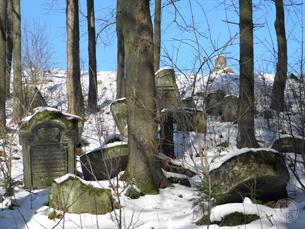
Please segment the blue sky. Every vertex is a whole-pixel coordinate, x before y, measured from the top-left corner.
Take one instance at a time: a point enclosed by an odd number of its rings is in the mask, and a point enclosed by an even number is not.
[[[168,65],[174,65],[184,71],[196,71],[200,65],[207,57],[211,57],[212,61],[205,64],[203,69],[206,74],[213,65],[213,57],[218,54],[225,54],[229,60],[229,64],[234,70],[238,71],[239,48],[238,43],[238,25],[233,24],[238,21],[238,16],[234,7],[219,3],[224,1],[206,0],[182,0],[176,4],[176,9],[172,6],[163,7],[162,30],[162,57],[161,66]],[[66,39],[65,16],[65,0],[21,0],[22,20],[22,25],[28,29],[35,25],[39,25],[43,27],[52,50],[54,67],[66,69]],[[255,29],[255,67],[256,71],[273,72],[275,64],[274,48],[276,51],[276,44],[275,31],[273,26],[275,14],[274,6],[271,1],[262,1],[265,3],[260,5],[261,0],[254,0],[254,21],[260,26]],[[301,28],[301,14],[304,20],[304,6],[288,7],[286,11],[286,30],[288,41],[289,63],[291,72],[297,72],[299,68],[299,58],[301,54],[300,41],[302,33]],[[99,70],[116,70],[116,43],[115,26],[112,25],[102,32],[97,45],[97,62]],[[95,0],[96,26],[98,32],[105,24],[104,19],[110,19],[116,4],[116,0]],[[80,20],[81,36],[80,40],[81,52],[81,65],[83,69],[87,69],[87,43],[86,22],[82,13],[86,15],[86,0],[80,0]],[[167,4],[167,0],[163,0],[163,4]],[[227,20],[234,23],[226,23]]]

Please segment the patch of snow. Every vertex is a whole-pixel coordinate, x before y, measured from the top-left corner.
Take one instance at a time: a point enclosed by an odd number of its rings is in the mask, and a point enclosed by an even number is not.
[[[164,66],[166,67],[163,67],[156,71],[155,74],[156,75],[162,71],[165,70],[174,70],[174,68],[169,66]]]

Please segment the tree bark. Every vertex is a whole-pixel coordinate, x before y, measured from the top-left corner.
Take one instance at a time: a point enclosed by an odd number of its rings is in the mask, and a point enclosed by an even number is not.
[[[13,69],[14,73],[13,84],[13,121],[18,123],[21,121],[23,114],[23,108],[22,104],[23,102],[22,81],[22,77],[21,54],[21,27],[20,0],[13,0],[12,4],[13,18]]]
[[[81,116],[84,115],[84,109],[83,98],[80,79],[80,68],[79,45],[79,23],[78,0],[66,0],[66,20],[67,26],[66,24],[67,34],[67,83],[68,105],[68,112],[74,114]]]
[[[5,113],[6,108],[5,104],[6,100],[6,10],[6,6],[7,2],[5,1],[0,1],[0,137],[1,137],[5,134],[6,126],[6,111]]]
[[[154,72],[156,72],[159,70],[160,66],[160,58],[161,40],[161,0],[155,0],[155,8],[154,27]]]
[[[122,27],[122,1],[124,0],[117,0],[116,21],[117,44],[117,93],[116,97],[119,98],[125,97],[126,91],[126,87],[125,68],[125,58],[124,45],[124,41]]]
[[[240,77],[239,100],[239,113],[238,128],[237,145],[239,148],[248,147],[259,147],[255,137],[254,116],[255,109],[254,98],[254,69],[253,46],[253,30],[252,7],[252,0],[239,0],[240,19],[239,23],[240,35]]]
[[[12,6],[12,1],[8,1],[7,4],[7,9],[6,13],[7,17],[6,22],[6,97],[8,98],[10,95],[10,88],[11,76],[11,72],[13,53],[13,30],[12,32],[13,26],[13,22],[12,15],[13,17]]]
[[[284,93],[286,84],[287,74],[287,44],[285,28],[285,17],[283,0],[275,0],[276,13],[276,17],[274,25],[276,31],[278,51],[277,54],[278,58],[276,68],[276,72],[273,85],[272,93],[271,108],[279,112],[284,111],[285,109],[285,104]]]
[[[155,87],[153,57],[153,36],[152,25],[149,6],[149,0],[123,0],[122,13],[124,44],[126,57],[127,90],[128,122],[128,141],[129,153],[128,164],[126,172],[126,176],[134,180],[136,184],[144,193],[151,194],[158,193],[158,188],[167,186],[168,182],[161,170],[159,161],[157,157],[158,153],[156,140],[157,132],[155,94]]]
[[[97,111],[97,79],[96,58],[96,38],[95,23],[94,4],[94,0],[87,0],[87,12],[88,34],[88,45],[89,67],[89,82],[88,103],[88,110],[91,114]]]

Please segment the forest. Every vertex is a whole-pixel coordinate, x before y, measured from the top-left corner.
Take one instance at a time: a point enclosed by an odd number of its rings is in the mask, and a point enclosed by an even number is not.
[[[161,228],[189,229],[194,228],[305,229],[305,82],[304,76],[305,56],[304,0],[64,0],[0,0],[0,228]],[[48,25],[39,24],[44,17]]]

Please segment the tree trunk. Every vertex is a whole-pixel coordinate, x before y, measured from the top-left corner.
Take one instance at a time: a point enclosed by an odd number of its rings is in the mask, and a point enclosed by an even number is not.
[[[167,186],[168,182],[161,170],[158,158],[158,153],[156,140],[157,132],[155,94],[155,86],[153,60],[153,38],[152,25],[149,7],[149,0],[123,0],[122,13],[124,43],[126,58],[127,89],[126,87],[128,114],[128,141],[129,153],[128,164],[126,172],[126,176],[134,180],[136,184],[144,193],[151,194],[158,193],[158,188]]]
[[[155,8],[154,27],[154,72],[156,72],[159,70],[160,66],[160,58],[161,40],[161,0],[155,0]]]
[[[1,137],[5,134],[6,124],[6,114],[5,112],[6,108],[5,104],[6,100],[6,5],[7,1],[0,1],[0,137]]]
[[[12,32],[13,26],[13,22],[12,15],[13,17],[12,6],[12,1],[8,1],[7,4],[7,9],[6,16],[7,14],[6,25],[6,65],[7,63],[6,70],[6,97],[8,98],[10,95],[10,88],[11,76],[11,72],[13,52],[13,30]]]
[[[22,82],[22,78],[21,55],[21,23],[20,4],[20,0],[13,0],[12,10],[13,12],[13,65],[14,71],[13,86],[13,121],[18,123],[21,121],[23,114],[23,107],[22,105],[23,101]]]
[[[122,1],[124,0],[117,0],[116,21],[117,44],[117,94],[116,98],[121,98],[126,96],[126,87],[125,68],[125,62],[124,43],[122,27]]]
[[[80,79],[80,68],[79,45],[79,19],[78,4],[78,0],[66,0],[66,20],[67,26],[66,24],[67,34],[67,83],[68,105],[68,112],[73,114],[80,115],[80,116],[84,115],[84,109],[83,98]]]
[[[174,146],[174,130],[173,125],[174,121],[172,112],[161,112],[160,131],[160,146],[161,152],[171,158],[177,158],[175,157]]]
[[[278,52],[277,51],[278,59],[276,68],[276,72],[273,85],[272,93],[271,108],[279,112],[284,111],[285,109],[285,104],[284,93],[286,84],[287,72],[287,43],[285,29],[285,20],[284,7],[283,0],[275,0],[276,12],[276,19],[274,24],[277,36]]]
[[[238,130],[237,145],[239,148],[248,147],[259,147],[255,137],[254,118],[255,107],[254,102],[254,71],[253,48],[253,31],[252,8],[252,0],[239,0],[240,14],[240,19],[239,23],[240,35],[240,74],[239,111]]]
[[[97,111],[97,79],[96,58],[96,40],[95,23],[94,4],[94,0],[87,0],[87,11],[88,33],[88,45],[89,67],[89,82],[88,103],[88,110],[91,114]]]

